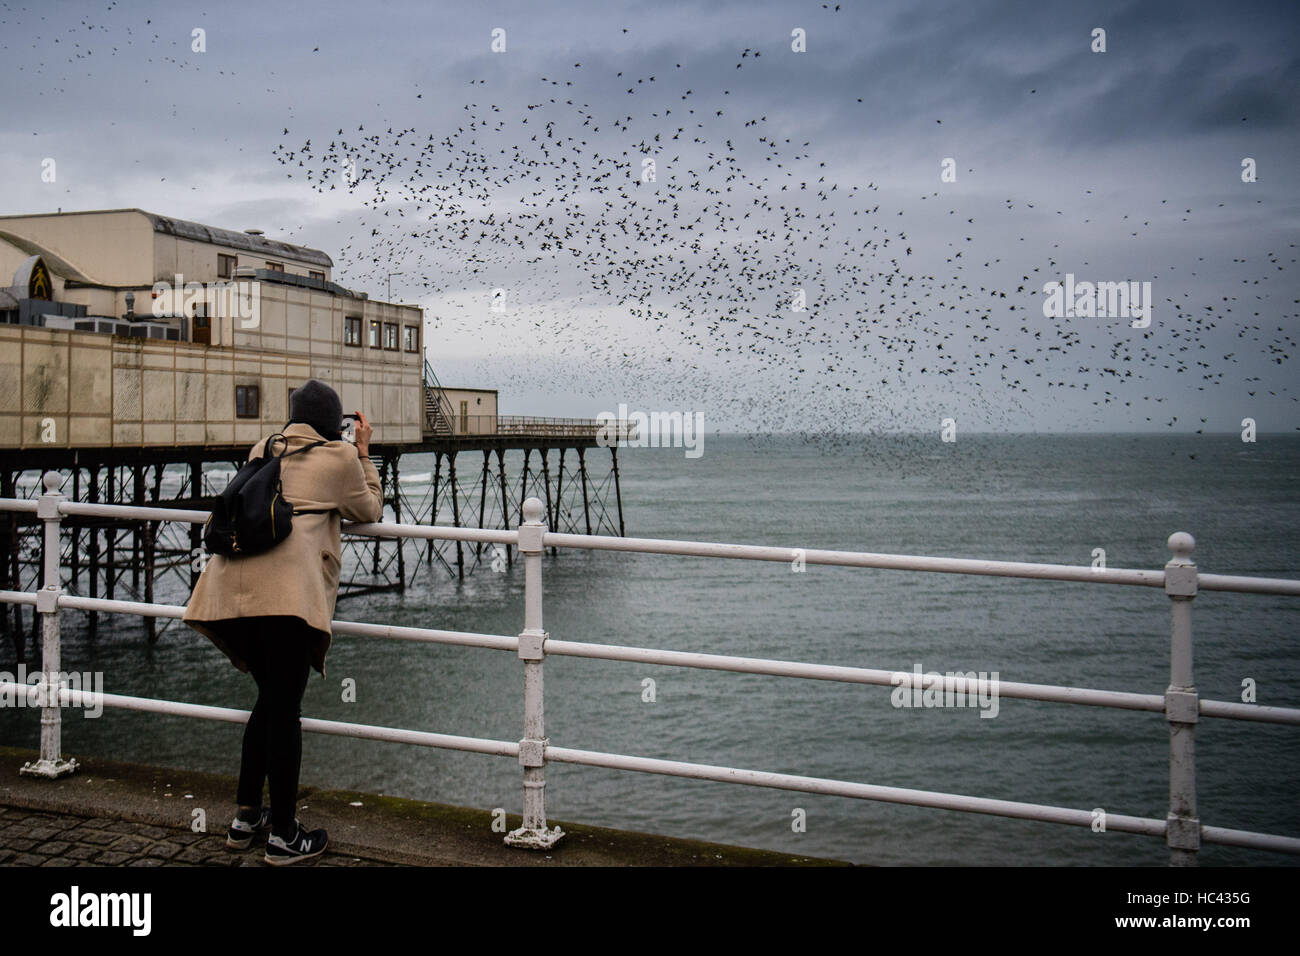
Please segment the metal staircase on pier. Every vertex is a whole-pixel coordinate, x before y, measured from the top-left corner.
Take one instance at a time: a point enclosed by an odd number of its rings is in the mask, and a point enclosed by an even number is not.
[[[425,421],[424,429],[425,435],[453,435],[455,418],[452,407],[426,357],[424,364],[423,380]]]

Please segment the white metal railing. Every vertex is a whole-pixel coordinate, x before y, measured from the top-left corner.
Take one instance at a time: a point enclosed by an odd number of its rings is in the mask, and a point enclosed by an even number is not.
[[[523,505],[523,521],[515,531],[385,523],[344,524],[346,533],[376,537],[442,539],[516,545],[525,558],[524,628],[514,636],[335,621],[334,634],[478,647],[515,652],[523,662],[525,719],[522,738],[517,743],[310,718],[301,721],[307,731],[512,757],[523,766],[523,826],[505,837],[508,845],[550,848],[564,833],[545,822],[545,765],[551,761],[1090,827],[1095,823],[1093,811],[972,796],[557,747],[545,736],[543,666],[548,654],[854,683],[970,693],[978,682],[962,676],[933,677],[908,672],[555,640],[543,629],[542,553],[545,546],[767,561],[964,574],[1162,588],[1171,600],[1171,680],[1163,695],[989,680],[997,696],[1165,713],[1170,730],[1170,805],[1165,819],[1106,814],[1106,830],[1165,837],[1172,864],[1191,865],[1202,842],[1300,854],[1300,838],[1202,825],[1197,815],[1194,737],[1197,720],[1208,717],[1300,725],[1300,709],[1200,699],[1192,677],[1191,603],[1199,589],[1300,597],[1300,580],[1200,574],[1191,558],[1194,542],[1190,534],[1174,533],[1167,542],[1173,556],[1162,570],[1099,569],[1072,566],[551,533],[545,529],[542,502],[530,497]],[[97,701],[108,707],[241,723],[249,712],[183,702],[88,692],[49,683],[49,675],[60,676],[60,612],[64,609],[181,619],[185,607],[65,595],[60,585],[59,540],[61,517],[71,515],[202,523],[208,512],[70,502],[59,491],[60,475],[49,472],[39,499],[0,499],[0,511],[35,513],[44,525],[44,585],[35,592],[0,591],[0,602],[36,606],[43,626],[42,680],[34,685],[0,681],[0,691],[21,696],[42,709],[40,759],[24,766],[23,772],[52,778],[75,770],[76,763],[61,756],[61,706]]]

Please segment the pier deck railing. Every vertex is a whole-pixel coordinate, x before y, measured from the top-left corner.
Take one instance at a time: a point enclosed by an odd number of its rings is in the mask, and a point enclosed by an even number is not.
[[[461,415],[449,412],[444,414],[448,424],[445,430],[437,431],[431,426],[426,426],[426,432],[448,438],[512,437],[531,438],[561,438],[605,442],[611,445],[638,440],[639,435],[637,423],[629,420],[610,420],[486,414],[473,414]]]
[[[553,746],[545,734],[543,668],[547,656],[569,656],[894,687],[921,687],[965,696],[984,691],[1003,697],[1164,713],[1170,741],[1169,810],[1164,819],[1106,813],[1104,829],[1164,838],[1174,865],[1193,864],[1202,843],[1300,854],[1300,838],[1201,824],[1196,803],[1195,729],[1199,719],[1212,718],[1299,725],[1300,709],[1201,699],[1193,680],[1191,607],[1199,590],[1300,596],[1300,581],[1200,573],[1192,559],[1193,537],[1179,531],[1167,540],[1173,556],[1162,570],[1122,569],[552,533],[543,525],[541,501],[529,498],[516,531],[382,523],[344,524],[347,533],[379,537],[458,540],[516,546],[525,559],[523,630],[514,636],[335,621],[334,634],[478,647],[516,653],[523,664],[524,733],[518,742],[308,718],[301,720],[305,731],[504,756],[520,762],[523,779],[523,826],[504,837],[508,845],[548,848],[564,835],[545,818],[545,770],[548,763],[569,763],[1096,828],[1095,811],[964,795]],[[1149,694],[796,662],[552,639],[543,626],[542,554],[545,547],[586,549],[896,570],[979,575],[1163,589],[1171,603],[1170,682],[1164,694]],[[77,764],[61,754],[61,707],[98,706],[242,723],[249,712],[177,701],[90,692],[69,686],[60,664],[60,613],[69,609],[162,618],[182,618],[184,607],[67,595],[60,586],[60,522],[65,515],[202,523],[208,512],[75,502],[58,492],[61,476],[51,472],[44,476],[45,492],[36,499],[0,499],[0,511],[34,513],[44,526],[43,586],[34,592],[0,591],[0,602],[34,606],[42,619],[43,655],[41,678],[34,684],[0,680],[0,698],[41,707],[40,757],[23,768],[25,773],[54,778],[74,770]]]

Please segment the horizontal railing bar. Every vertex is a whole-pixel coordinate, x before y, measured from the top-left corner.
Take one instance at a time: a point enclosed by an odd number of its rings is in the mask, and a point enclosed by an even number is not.
[[[1258,593],[1281,595],[1300,595],[1300,581],[1285,579],[1199,573],[1197,577],[1197,586],[1199,590]]]
[[[517,543],[517,532],[509,530],[462,528],[439,526],[427,526],[386,522],[360,523],[344,522],[341,529],[345,533],[377,537],[397,537],[431,539],[455,539],[467,541],[513,544]],[[110,505],[65,501],[60,503],[60,512],[64,514],[103,517],[121,517],[139,520],[173,521],[200,524],[205,523],[210,513],[205,511],[138,506]]]
[[[1087,827],[1094,824],[1094,812],[995,799],[856,783],[835,780],[680,762],[547,746],[544,758],[549,762],[560,762],[750,785],[1016,818]],[[1203,839],[1207,842],[1300,854],[1300,839],[1276,835],[1214,827],[1201,826]],[[1164,836],[1167,821],[1106,813],[1106,829],[1152,836]]]
[[[511,415],[510,415],[493,416],[498,422],[509,424],[576,424],[587,425],[599,428],[607,424],[612,427],[620,426],[629,427],[630,421],[626,419],[620,420],[611,420],[607,423],[597,419]]]
[[[449,749],[519,759],[519,742],[504,741],[408,730],[311,718],[301,718],[301,726],[304,731],[315,733],[377,740],[395,743],[404,743],[441,749]]]
[[[543,547],[568,547],[600,550],[756,560],[790,563],[798,559],[807,564],[964,574],[1157,587],[1165,586],[1164,570],[1126,569],[1105,569],[1081,566],[942,557],[920,556],[700,542],[684,540],[630,538],[545,532]],[[1300,595],[1300,580],[1205,574],[1198,574],[1198,586],[1207,590],[1240,591],[1286,595]]]
[[[457,540],[517,545],[518,531],[507,530],[414,525],[383,522],[363,523],[343,522],[342,533],[379,537],[395,537]]]
[[[59,503],[60,514],[110,518],[119,517],[141,520],[154,520],[204,524],[211,513],[206,511],[143,506],[134,506],[102,504],[64,500]]]
[[[545,644],[546,654],[729,671],[872,685],[914,687],[915,672],[909,672],[750,658],[556,640],[548,639]],[[1164,711],[1164,697],[1160,695],[1098,690],[1060,686],[989,680],[985,686],[989,694],[996,687],[997,696],[1160,712]],[[980,686],[979,680],[941,675],[935,689],[960,691],[973,697]]]
[[[480,753],[518,758],[519,742],[502,741],[310,718],[301,718],[302,729],[309,732]],[[250,711],[189,703],[78,690],[60,687],[60,703],[76,706],[99,705],[121,709],[244,724]],[[37,700],[41,684],[21,684],[9,681],[0,681],[0,691],[23,695],[29,700]]]
[[[1127,569],[975,559],[809,549],[663,539],[651,539],[544,532],[544,546],[657,554],[785,562],[800,560],[806,564],[990,576],[1154,587],[1164,587],[1164,570]],[[342,524],[344,533],[367,536],[471,541],[517,545],[518,531],[375,522]],[[203,523],[209,512],[177,509],[84,503],[64,500],[58,505],[62,514]],[[1300,580],[1200,573],[1197,588],[1205,590],[1300,596]],[[36,512],[35,499],[0,499],[0,511]]]
[[[517,544],[517,531],[508,530],[428,526],[386,522],[360,523],[344,522],[341,529],[344,533],[376,537],[395,537],[457,540],[509,544]],[[196,524],[204,524],[211,513],[206,511],[139,506],[84,503],[64,500],[59,505],[60,514],[123,519],[169,521]],[[36,499],[0,499],[0,511],[9,510],[35,513],[38,509]]]
[[[807,564],[1000,576],[1159,587],[1164,586],[1164,571],[1133,569],[1095,569],[1089,566],[1058,565],[972,559],[902,555],[703,542],[680,540],[595,536],[546,532],[543,546],[767,561],[789,563],[799,559]]]
[[[914,672],[739,657],[548,639],[545,645],[547,655],[601,659],[872,685],[914,687]],[[988,687],[996,686],[998,697],[1025,699],[1163,713],[1165,699],[1160,695],[1016,682],[988,681]],[[334,620],[331,630],[334,634],[518,651],[518,636],[487,634]],[[1204,716],[1283,724],[1300,725],[1300,710],[1202,699],[1199,712]],[[60,608],[181,619],[186,607],[65,595],[59,597]],[[973,695],[979,690],[979,680],[941,675],[937,688]],[[0,591],[0,603],[36,605],[36,594],[28,592]]]
[[[1300,725],[1300,709],[1202,699],[1199,702],[1201,716],[1283,724]]]
[[[562,748],[547,745],[544,758],[549,762],[560,762],[693,778],[934,808],[970,812],[1086,827],[1093,826],[1094,814],[1090,811],[970,796],[857,783],[828,779]],[[1164,836],[1166,821],[1107,813],[1106,818],[1107,829],[1153,836]]]
[[[388,625],[335,621],[332,625],[333,634],[431,643],[448,644],[513,651],[518,651],[519,641],[517,636],[485,634]]]
[[[1294,854],[1300,854],[1300,839],[1270,834],[1266,834],[1202,825],[1201,830],[1201,842],[1255,849],[1269,850]]]
[[[511,636],[343,621],[333,621],[330,626],[334,635],[360,636],[518,651],[518,636]],[[152,604],[86,597],[65,594],[60,596],[58,603],[61,608],[109,613],[131,614],[136,616],[180,619],[184,617],[185,606]],[[36,594],[25,592],[0,591],[0,603],[36,604]]]
[[[494,543],[517,544],[517,531],[506,530],[428,526],[386,522],[360,523],[344,522],[341,529],[344,533],[376,537],[438,539],[452,539]],[[137,506],[109,505],[64,501],[59,505],[61,514],[182,522],[194,524],[204,524],[211,513],[204,511]]]
[[[185,606],[166,605],[87,597],[76,595],[64,594],[59,597],[58,604],[59,608],[160,618],[182,618],[186,609]]]

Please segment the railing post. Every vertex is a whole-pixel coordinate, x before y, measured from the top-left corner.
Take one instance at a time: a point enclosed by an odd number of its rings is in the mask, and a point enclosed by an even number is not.
[[[61,704],[59,692],[64,683],[61,677],[60,625],[58,599],[62,595],[60,569],[60,504],[65,498],[58,490],[62,479],[58,473],[50,471],[43,476],[44,492],[38,499],[38,518],[44,522],[43,568],[45,585],[37,591],[37,612],[41,615],[43,634],[42,677],[38,687],[41,717],[40,755],[38,761],[25,763],[19,773],[54,778],[71,773],[78,768],[75,760],[65,760],[61,755]]]
[[[1195,759],[1195,729],[1199,714],[1199,697],[1194,683],[1191,604],[1198,590],[1198,570],[1191,557],[1195,544],[1193,537],[1184,531],[1169,536],[1168,546],[1173,555],[1165,567],[1165,590],[1171,601],[1171,661],[1170,683],[1165,695],[1165,710],[1170,729],[1170,806],[1167,821],[1166,838],[1170,853],[1170,866],[1195,866],[1201,840],[1201,828],[1197,813]]]
[[[520,742],[520,762],[523,767],[524,806],[522,827],[505,836],[505,844],[537,849],[551,848],[564,834],[561,828],[547,828],[545,809],[545,748],[543,670],[547,634],[543,629],[542,572],[541,561],[546,527],[542,521],[543,505],[537,497],[530,497],[523,504],[523,521],[518,528],[518,547],[525,563],[525,627],[519,638],[518,655],[524,662],[524,735]]]

